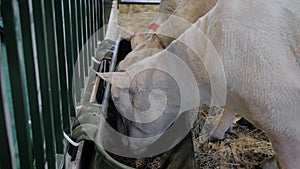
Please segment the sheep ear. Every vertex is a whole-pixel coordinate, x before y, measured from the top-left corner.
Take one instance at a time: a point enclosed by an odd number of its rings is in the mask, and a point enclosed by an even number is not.
[[[128,88],[130,84],[131,80],[130,76],[125,72],[115,72],[101,73],[94,71],[99,77],[111,84],[116,86],[120,88]]]

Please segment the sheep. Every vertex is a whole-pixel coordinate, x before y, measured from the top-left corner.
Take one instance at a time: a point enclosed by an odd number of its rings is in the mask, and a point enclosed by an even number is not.
[[[278,168],[293,169],[300,167],[300,128],[299,124],[300,118],[300,79],[300,67],[298,62],[300,54],[298,49],[300,44],[300,2],[295,0],[284,2],[277,0],[267,0],[263,1],[255,0],[249,1],[219,0],[215,7],[207,14],[200,18],[180,36],[176,42],[172,42],[166,49],[159,52],[150,57],[145,58],[128,67],[122,72],[104,73],[98,75],[102,78],[112,84],[112,97],[118,100],[121,111],[125,110],[123,106],[143,110],[147,109],[150,103],[146,104],[143,91],[147,91],[150,86],[155,84],[168,85],[169,79],[159,71],[152,70],[144,71],[136,77],[131,77],[132,73],[143,67],[147,67],[147,64],[168,65],[171,60],[165,58],[168,52],[176,53],[191,69],[195,76],[201,90],[205,89],[210,83],[205,72],[205,60],[197,59],[194,53],[187,49],[201,50],[212,65],[208,66],[221,66],[212,64],[209,53],[205,50],[208,44],[212,43],[220,57],[225,76],[227,93],[226,107],[229,111],[228,115],[232,117],[232,112],[236,112],[259,128],[265,131],[269,137],[276,155],[274,159],[268,163]],[[146,127],[152,127],[157,130],[163,131],[172,125],[173,120],[165,119],[165,121],[156,121],[164,124],[146,125],[140,124],[133,135],[151,135],[154,130]],[[170,95],[176,95],[176,86],[171,85],[168,89]],[[121,96],[126,92],[132,100],[125,100]],[[195,36],[195,27],[202,31],[203,35],[199,33]],[[190,42],[190,46],[186,46],[179,41]],[[181,98],[183,102],[189,98]],[[209,38],[206,42],[203,37]],[[177,106],[171,105],[172,109]]]
[[[217,0],[209,0],[211,1],[203,0],[185,0],[187,1],[179,0],[162,0],[159,7],[157,14],[155,18],[150,25],[148,31],[145,33],[136,33],[134,34],[122,27],[118,25],[119,32],[122,36],[122,37],[131,41],[132,50],[133,49],[141,44],[147,40],[152,34],[156,33],[162,41],[161,43],[165,48],[169,43],[175,39],[189,27],[193,23],[200,17],[204,15],[216,4]],[[183,24],[174,25],[173,18],[169,18],[170,15],[173,15],[182,18]],[[164,36],[164,32],[173,31],[172,37]]]

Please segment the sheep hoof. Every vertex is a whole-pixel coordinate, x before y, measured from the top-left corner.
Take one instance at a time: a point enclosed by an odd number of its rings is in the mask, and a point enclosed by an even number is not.
[[[222,138],[222,139],[212,136],[210,136],[208,140],[210,142],[214,143],[223,141],[225,138]]]

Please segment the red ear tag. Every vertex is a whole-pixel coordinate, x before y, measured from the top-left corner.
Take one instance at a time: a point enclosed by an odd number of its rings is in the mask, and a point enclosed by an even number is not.
[[[149,29],[153,29],[151,30],[156,31],[158,29],[159,25],[155,23],[152,23],[149,27]]]

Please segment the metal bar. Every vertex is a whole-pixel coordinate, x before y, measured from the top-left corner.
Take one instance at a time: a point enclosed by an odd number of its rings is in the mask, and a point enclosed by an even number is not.
[[[76,94],[72,92],[72,86],[73,70],[74,60],[72,46],[73,42],[71,24],[72,26],[70,7],[70,0],[63,0],[63,6],[65,23],[65,39],[64,43],[66,48],[66,52],[68,69],[68,85],[69,93],[68,98],[69,96],[70,110],[70,115],[74,117],[76,116],[75,113],[73,98],[72,96]]]
[[[65,51],[64,36],[65,32],[64,27],[65,25],[63,24],[64,20],[63,10],[62,5],[62,1],[60,0],[54,0],[55,6],[56,24],[58,55],[59,68],[61,92],[62,110],[63,124],[63,128],[66,133],[70,133],[70,111],[69,107],[70,105],[69,103],[70,101],[68,97],[69,92],[68,85],[68,81],[67,77],[68,73],[66,68],[67,66],[66,49]]]
[[[81,60],[77,60],[77,61],[74,68],[73,73],[73,77],[74,79],[72,83],[73,87],[73,91],[74,89],[76,94],[75,97],[75,106],[76,108],[79,104],[80,106],[81,98],[81,87],[80,82],[81,84],[80,80],[79,69],[80,62],[79,61]]]
[[[105,13],[106,9],[104,8],[106,8],[106,4],[105,0],[102,0],[102,14],[101,18],[102,16],[103,26],[104,26],[103,29],[103,35],[105,38],[106,27],[104,25],[108,24],[106,22],[106,16],[105,18],[106,14]]]
[[[92,34],[91,21],[92,23],[91,16],[91,0],[87,0],[88,4],[87,2],[87,18],[88,34],[88,47],[87,45],[88,49],[88,65],[91,66],[91,58],[92,54],[91,47],[92,49],[91,43],[91,39],[90,39]]]
[[[47,33],[45,19],[44,0],[33,0],[33,9],[35,28],[37,48],[38,59],[39,73],[42,103],[43,120],[44,124],[46,142],[46,146],[47,162],[48,168],[55,168],[55,159],[56,149],[54,131],[53,118],[52,101],[50,91],[51,93],[50,73],[49,55],[47,45],[48,41],[47,37]]]
[[[3,100],[7,100],[7,98],[2,95],[2,91],[0,90],[0,135],[1,144],[0,145],[1,151],[2,151],[0,155],[0,168],[16,168],[15,163],[14,156],[13,143],[12,132],[10,128],[10,124],[8,124],[11,120],[9,116],[9,111],[8,113],[7,107],[5,110],[6,105],[2,105],[4,104],[8,104]],[[0,87],[2,87],[2,84],[0,84]],[[0,79],[2,80],[5,81],[5,79]],[[4,93],[5,91],[7,89],[4,89]]]
[[[9,69],[10,79],[12,90],[12,98],[15,120],[18,143],[20,162],[22,168],[30,169],[33,168],[33,158],[31,142],[28,123],[28,105],[26,104],[25,83],[24,70],[25,70],[24,66],[20,35],[21,30],[17,23],[17,17],[18,19],[17,10],[17,0],[3,0],[1,5],[3,10],[4,27],[5,35],[5,40],[7,45],[8,65]]]
[[[84,0],[82,4],[83,6],[82,10],[84,11],[82,12],[83,18],[83,43],[84,41],[83,46],[84,44],[83,48],[84,52],[83,51],[84,55],[84,59],[83,63],[84,61],[85,76],[88,76],[88,59],[87,55],[88,57],[87,42],[88,37],[87,20],[87,5],[86,0]]]
[[[48,59],[51,66],[49,66],[50,75],[51,91],[52,104],[53,114],[54,129],[55,133],[56,151],[57,153],[62,154],[64,153],[63,137],[62,126],[62,118],[61,114],[62,110],[61,107],[60,82],[59,84],[60,75],[58,74],[59,70],[58,63],[58,58],[56,38],[56,26],[54,10],[54,2],[52,1],[47,0],[45,1],[44,2],[45,16],[47,36]]]
[[[91,33],[92,49],[92,57],[95,57],[95,47],[96,49],[95,40],[95,35],[94,37],[95,33],[95,1],[93,0],[91,2],[91,21],[92,19],[91,24]]]
[[[16,169],[16,162],[15,158],[12,131],[10,114],[8,104],[7,90],[5,82],[6,81],[4,73],[4,66],[3,61],[2,61],[4,56],[0,55],[0,107],[0,147],[1,151],[0,156],[0,168],[6,169],[7,168]],[[1,50],[1,38],[0,41],[0,52],[2,55]]]
[[[74,64],[74,66],[78,57],[78,44],[77,39],[78,35],[77,28],[78,23],[77,22],[77,10],[75,1],[71,0],[72,1],[68,1],[70,2],[71,18],[72,23],[71,25],[73,41],[73,52],[74,62],[75,60]]]
[[[109,72],[114,72],[117,60],[117,55],[119,47],[120,42],[121,40],[121,36],[119,36],[116,42],[116,44],[114,48],[113,57],[112,55],[111,63],[109,68]],[[106,117],[106,115],[108,106],[108,102],[110,93],[110,83],[107,83],[105,89],[106,89],[103,97],[102,106],[102,110]]]
[[[112,6],[112,1],[110,0],[104,0],[104,24],[108,24],[109,19],[110,15],[110,11]],[[106,33],[106,30],[105,31]]]
[[[119,0],[119,3],[122,4],[158,4],[162,1],[158,0]]]
[[[94,2],[94,30],[95,28],[94,33],[94,38],[95,46],[94,57],[96,57],[96,50],[98,47],[98,28],[99,30],[98,25],[98,21],[97,17],[98,11],[97,9],[98,1],[96,0]]]
[[[79,72],[78,63],[77,65],[78,60],[77,60],[79,55],[78,52],[78,44],[77,40],[78,35],[77,24],[77,14],[76,1],[72,0],[70,1],[71,11],[71,18],[72,22],[71,27],[72,30],[73,44],[72,43],[74,62],[75,60],[74,66],[75,66],[73,71],[74,75],[73,73],[74,82],[76,82],[76,83],[72,83],[72,86],[73,84],[75,88],[74,88],[76,95],[75,99],[77,104],[79,101],[80,103],[81,95],[81,89],[80,84],[77,83],[80,79],[79,78]]]
[[[95,19],[95,36],[94,34],[95,42],[95,48],[97,49],[99,45],[98,44],[98,28],[99,30],[98,21],[98,11],[99,13],[98,8],[98,0],[95,0],[94,3],[95,3],[94,7],[95,11],[95,17],[94,15]],[[96,57],[96,56],[97,55],[93,56]],[[96,52],[95,53],[96,55]]]
[[[82,2],[81,0],[77,0],[76,3],[77,14],[78,28],[78,48],[79,46],[78,50],[80,51],[82,48],[83,42],[82,38],[83,40],[82,35],[82,26],[83,28],[82,23]]]
[[[80,81],[81,82],[80,85],[81,88],[84,88],[84,81],[85,77],[84,70],[84,65],[83,67],[84,62],[82,61],[84,61],[83,56],[84,58],[83,47],[83,37],[82,14],[82,0],[78,0],[76,1],[77,5],[77,10],[78,30],[78,42],[79,48],[78,46],[79,52],[79,65]]]
[[[39,87],[40,81],[38,77],[39,76],[38,72],[37,59],[37,52],[35,39],[33,39],[34,35],[34,26],[30,23],[33,23],[32,6],[31,1],[25,0],[19,2],[21,7],[20,10],[21,23],[22,27],[22,31],[27,33],[22,33],[23,45],[26,73],[26,77],[31,77],[27,79],[27,83],[29,104],[32,126],[33,137],[34,153],[34,157],[36,162],[35,167],[38,169],[43,169],[46,161],[45,146],[44,148],[45,140],[44,127],[43,120],[43,116],[42,112],[39,107],[41,104],[41,95]]]
[[[99,21],[98,23],[98,27],[102,29],[99,31],[98,37],[100,41],[104,40],[104,34],[103,30],[104,32],[103,28],[104,24],[103,19],[103,5],[102,0],[97,0],[98,2],[98,7],[99,11],[98,16],[98,21]]]

